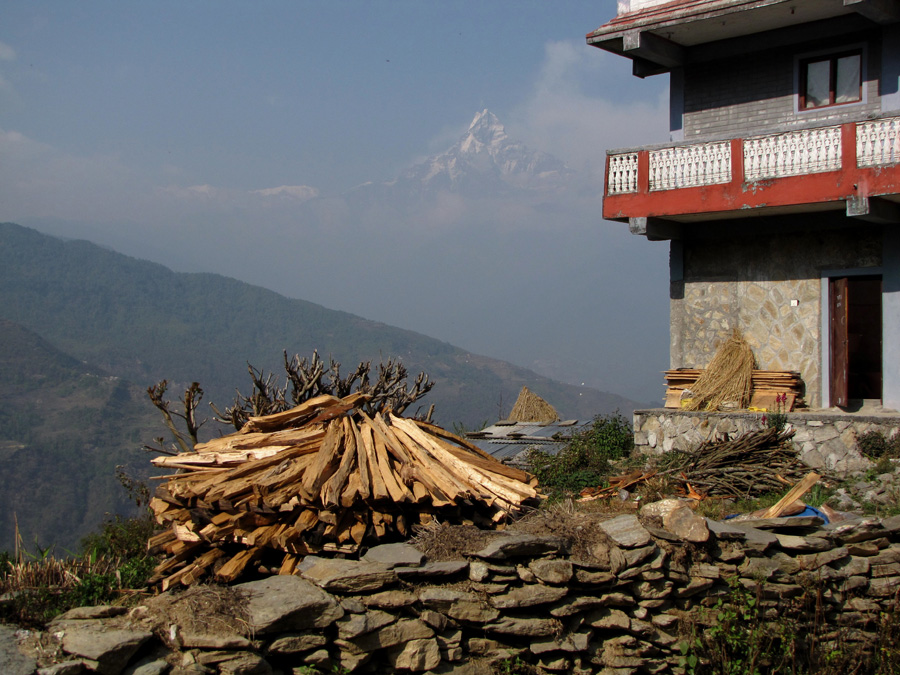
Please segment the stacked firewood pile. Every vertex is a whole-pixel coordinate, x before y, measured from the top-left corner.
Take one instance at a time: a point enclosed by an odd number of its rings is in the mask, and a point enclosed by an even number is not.
[[[161,582],[164,589],[176,583],[189,585],[207,574],[226,582],[239,578],[250,565],[290,574],[305,555],[324,552],[353,553],[368,543],[406,537],[414,527],[434,520],[501,527],[509,518],[540,499],[534,476],[503,464],[462,439],[430,423],[400,417],[387,410],[369,415],[362,409],[371,396],[357,393],[341,398],[329,395],[317,396],[289,410],[249,419],[239,432],[194,446],[194,451],[155,459],[155,465],[179,471],[166,477],[149,505],[165,530],[151,539],[150,547],[169,556],[157,567],[152,583]]]
[[[799,458],[790,441],[794,431],[780,431],[774,428],[767,428],[732,438],[717,439],[704,442],[688,453],[673,453],[666,473],[672,473],[683,481],[687,494],[741,498],[757,497],[768,493],[781,491],[793,485],[809,472],[809,468]]]
[[[804,407],[803,396],[804,384],[799,373],[794,371],[778,371],[753,369],[751,377],[751,393],[748,408],[771,412],[789,412],[796,407]],[[682,408],[682,399],[691,398],[694,385],[704,371],[700,369],[679,368],[664,372],[667,390],[665,408]]]

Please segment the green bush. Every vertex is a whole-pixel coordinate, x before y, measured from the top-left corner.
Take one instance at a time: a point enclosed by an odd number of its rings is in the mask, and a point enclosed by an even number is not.
[[[633,434],[631,426],[623,416],[616,414],[596,417],[590,427],[581,433],[574,436],[558,454],[554,455],[538,450],[530,451],[528,457],[530,469],[537,477],[541,486],[551,498],[578,492],[584,488],[601,485],[611,470],[610,462],[627,457],[633,448]]]
[[[893,458],[900,458],[900,433],[888,438],[884,433],[877,431],[869,431],[859,437],[858,443],[861,453],[870,459]]]

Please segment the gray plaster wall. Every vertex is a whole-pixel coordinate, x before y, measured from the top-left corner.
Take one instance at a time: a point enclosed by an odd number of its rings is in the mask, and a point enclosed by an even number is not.
[[[671,301],[671,367],[705,368],[720,344],[738,327],[751,346],[761,369],[800,371],[806,386],[807,403],[812,407],[823,406],[822,395],[823,323],[822,274],[834,270],[869,268],[880,270],[883,257],[883,237],[880,227],[862,227],[816,231],[749,233],[754,221],[726,221],[711,227],[724,233],[743,228],[741,236],[685,239],[672,247],[670,295]],[[817,215],[798,216],[814,227]],[[885,327],[894,321],[885,307]]]
[[[735,56],[725,59],[686,65],[682,84],[679,72],[678,104],[683,106],[683,120],[671,120],[672,136],[689,140],[700,137],[732,137],[767,133],[799,127],[824,125],[852,120],[882,111],[879,84],[882,56],[888,57],[888,52],[883,52],[879,32],[864,34],[854,34],[825,42],[817,41],[790,48],[785,47]],[[798,59],[825,51],[836,51],[857,46],[864,46],[864,102],[807,111],[797,111]],[[683,132],[677,128],[679,121],[683,124]]]

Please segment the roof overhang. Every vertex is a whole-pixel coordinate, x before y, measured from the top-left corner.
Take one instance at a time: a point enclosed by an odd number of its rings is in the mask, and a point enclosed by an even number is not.
[[[641,77],[669,71],[684,64],[688,48],[728,39],[744,37],[760,33],[839,17],[856,15],[878,24],[900,22],[900,3],[896,0],[674,0],[663,4],[641,3],[638,9],[621,14],[586,36],[587,44],[633,59],[634,74]]]

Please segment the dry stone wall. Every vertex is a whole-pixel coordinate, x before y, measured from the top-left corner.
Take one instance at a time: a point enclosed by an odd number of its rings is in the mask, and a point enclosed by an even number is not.
[[[601,522],[602,533],[587,561],[570,554],[573,542],[560,537],[496,532],[486,546],[462,560],[431,562],[410,545],[395,544],[372,548],[361,561],[307,557],[296,576],[274,576],[236,586],[245,608],[245,630],[215,631],[216,617],[206,617],[198,606],[191,627],[152,624],[147,609],[86,608],[61,617],[41,637],[44,654],[55,654],[57,663],[40,668],[40,675],[86,672],[138,675],[205,673],[220,675],[329,672],[489,673],[496,663],[529,663],[543,672],[624,675],[636,673],[678,673],[680,631],[736,586],[759,596],[763,611],[774,617],[815,597],[820,602],[819,625],[844,646],[873,639],[878,614],[896,607],[900,582],[900,516],[885,520],[858,518],[824,526],[818,517],[733,523],[702,519],[676,499],[645,505],[640,517],[629,513]]]
[[[786,415],[786,429],[794,431],[792,442],[803,462],[812,468],[844,476],[867,469],[871,463],[860,453],[859,440],[865,433],[878,432],[892,438],[897,433],[900,420],[897,416],[870,416],[820,411],[793,413]],[[662,454],[674,450],[689,451],[705,441],[728,435],[737,436],[764,428],[766,424],[763,414],[737,411],[717,413],[657,409],[635,411],[633,419],[635,449],[648,454]]]

